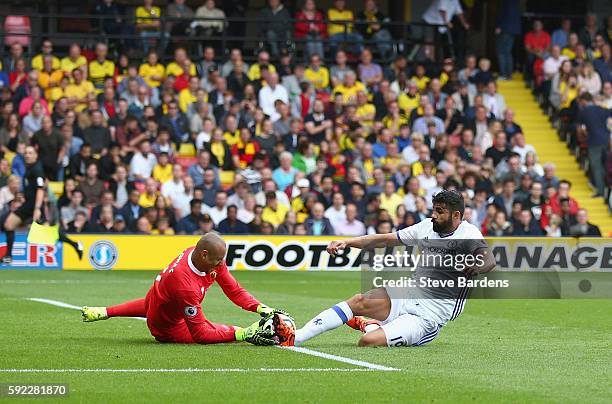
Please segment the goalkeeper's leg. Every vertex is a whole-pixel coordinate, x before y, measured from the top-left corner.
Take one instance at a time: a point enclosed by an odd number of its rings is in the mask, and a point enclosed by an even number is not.
[[[367,316],[382,321],[386,320],[389,316],[391,306],[391,302],[387,292],[382,288],[372,290],[364,294],[358,294],[347,300],[339,303],[328,309],[320,313],[300,329],[295,332],[295,345],[298,346],[310,339],[322,333],[339,327],[356,316]]]
[[[146,309],[145,298],[141,298],[123,303],[118,305],[106,307],[90,307],[86,306],[81,309],[83,321],[88,322],[103,320],[113,317],[146,317]]]

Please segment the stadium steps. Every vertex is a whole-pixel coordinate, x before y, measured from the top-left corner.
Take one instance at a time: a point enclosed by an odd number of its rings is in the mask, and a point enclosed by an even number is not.
[[[515,74],[511,81],[498,81],[499,92],[504,96],[507,106],[515,111],[515,119],[523,129],[527,143],[535,146],[540,164],[551,162],[555,164],[557,177],[561,179],[569,179],[572,183],[571,196],[577,200],[580,206],[587,209],[590,221],[599,226],[603,236],[612,233],[612,218],[602,198],[592,198],[593,190],[589,185],[587,176],[567,147],[565,143],[561,141],[555,129],[534,98],[530,90],[526,87],[521,75]]]

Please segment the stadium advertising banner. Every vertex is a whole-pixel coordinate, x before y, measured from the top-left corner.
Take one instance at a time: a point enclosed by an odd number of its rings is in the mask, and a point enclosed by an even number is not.
[[[12,253],[13,261],[11,265],[1,265],[0,269],[50,269],[57,270],[62,269],[63,259],[63,251],[62,244],[58,243],[54,245],[43,245],[27,243],[27,234],[16,233],[15,240]],[[6,235],[0,232],[0,256],[4,256],[6,252]]]
[[[226,261],[229,268],[236,270],[302,270],[357,271],[361,270],[362,252],[354,249],[334,257],[326,253],[326,245],[336,237],[292,236],[225,236],[224,239],[228,244]],[[78,235],[77,238],[85,245],[85,254],[81,262],[69,248],[64,254],[63,259],[58,258],[57,262],[68,270],[162,270],[184,249],[195,244],[200,236],[150,236],[128,235]],[[612,267],[612,244],[608,238],[489,238],[488,241],[498,264],[496,270],[501,271],[508,270],[546,268],[561,271],[589,270]]]

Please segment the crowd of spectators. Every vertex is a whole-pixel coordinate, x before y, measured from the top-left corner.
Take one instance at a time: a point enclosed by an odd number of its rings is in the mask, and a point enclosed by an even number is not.
[[[575,27],[571,19],[566,18],[561,21],[560,26],[548,33],[540,20],[533,21],[532,29],[524,36],[524,43],[527,54],[527,67],[528,77],[543,106],[559,129],[561,137],[568,142],[571,149],[588,162],[590,182],[595,190],[594,197],[609,197],[608,204],[612,210],[612,197],[609,193],[609,188],[612,184],[611,114],[612,102],[612,60],[611,56],[612,34],[612,15],[600,24],[595,14],[586,14],[583,25]]]
[[[78,43],[72,44],[66,57],[57,57],[50,39],[43,41],[41,52],[28,61],[20,44],[13,44],[2,65],[0,80],[0,207],[4,214],[14,208],[24,170],[23,152],[28,143],[37,147],[47,180],[63,182],[63,189],[57,201],[61,226],[69,232],[105,232],[149,234],[200,234],[215,231],[226,234],[358,235],[394,231],[424,220],[430,214],[432,195],[444,188],[462,191],[466,202],[465,218],[491,236],[528,235],[595,235],[599,232],[570,194],[571,182],[556,177],[553,162],[539,163],[536,150],[526,142],[521,127],[499,93],[490,60],[470,54],[463,60],[425,58],[410,64],[404,55],[396,55],[390,64],[379,64],[375,55],[386,51],[363,46],[355,37],[350,50],[338,41],[333,63],[325,66],[317,38],[334,35],[330,22],[326,32],[320,28],[321,13],[307,0],[301,12],[319,22],[294,29],[313,39],[304,64],[288,52],[260,50],[254,63],[246,63],[240,48],[231,49],[227,57],[216,52],[214,45],[203,47],[201,60],[193,60],[189,49],[176,47],[172,61],[164,65],[153,47],[141,61],[130,60],[125,54],[112,59],[105,41],[96,44],[94,55],[84,55]],[[379,16],[373,1],[366,1],[366,19]],[[282,13],[282,3],[269,1],[273,15]],[[335,8],[327,11],[327,18],[347,19]],[[356,63],[348,62],[347,52],[356,53]],[[383,36],[376,30],[363,35]],[[341,7],[343,0],[336,0],[333,7]]]

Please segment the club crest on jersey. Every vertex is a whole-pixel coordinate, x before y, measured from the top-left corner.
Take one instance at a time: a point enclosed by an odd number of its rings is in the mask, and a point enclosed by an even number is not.
[[[197,308],[194,306],[186,306],[184,310],[186,316],[191,317],[192,317],[196,316],[197,312]]]

